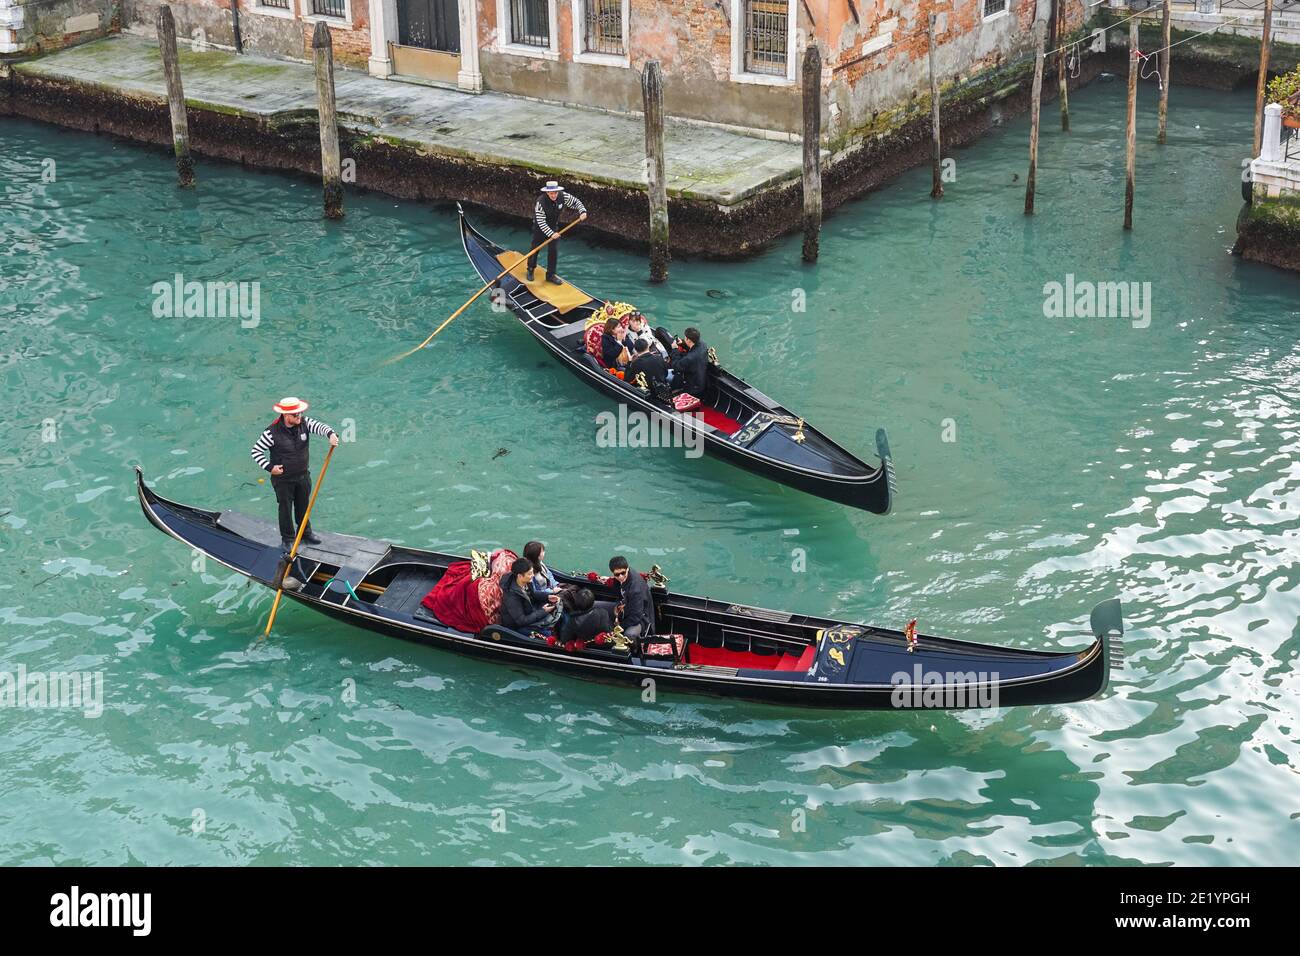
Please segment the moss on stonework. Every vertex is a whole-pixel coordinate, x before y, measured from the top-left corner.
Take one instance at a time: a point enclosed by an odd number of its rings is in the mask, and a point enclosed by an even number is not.
[[[1217,32],[1203,33],[1200,29],[1191,31],[1171,29],[1171,44],[1179,44],[1178,49],[1172,53],[1171,70],[1176,70],[1180,62],[1195,61],[1212,62],[1257,71],[1260,54],[1260,39],[1255,36]],[[1270,57],[1270,72],[1286,72],[1295,68],[1300,61],[1300,46],[1279,41],[1274,36]],[[1139,21],[1139,50],[1158,50],[1163,46],[1160,22],[1158,18]],[[1128,16],[1125,10],[1122,17],[1116,12],[1104,9],[1099,14],[1097,25],[1109,29],[1112,25]],[[1128,40],[1127,23],[1109,34],[1110,45],[1126,48]]]
[[[1243,226],[1259,233],[1267,233],[1278,236],[1280,240],[1295,244],[1300,250],[1300,197],[1273,198],[1266,201],[1255,200],[1243,213]]]
[[[1233,249],[1246,259],[1293,271],[1300,271],[1300,197],[1288,197],[1280,199],[1258,200],[1244,207],[1237,221],[1237,241]]]
[[[1032,82],[1034,58],[1031,54],[1010,63],[988,69],[965,79],[941,83],[939,92],[944,123],[954,113],[964,113],[967,109],[981,107],[1005,98]],[[880,138],[924,117],[928,119],[931,112],[931,99],[928,90],[924,94],[877,113],[867,123],[840,131],[828,139],[828,146],[834,154],[871,138]],[[1080,28],[1062,38],[1060,44],[1073,42],[1087,36],[1091,28]]]

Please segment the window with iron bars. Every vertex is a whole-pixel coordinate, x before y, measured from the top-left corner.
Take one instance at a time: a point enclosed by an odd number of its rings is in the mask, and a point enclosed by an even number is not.
[[[311,10],[313,15],[327,17],[346,18],[346,0],[311,0]]]
[[[744,45],[744,69],[746,73],[786,76],[788,61],[788,35],[790,8],[789,0],[743,0]]]
[[[602,54],[622,55],[626,52],[623,34],[623,0],[585,0],[584,8],[584,52]]]
[[[290,0],[258,0],[258,6],[286,10],[290,10]]]
[[[1008,5],[1008,0],[983,0],[983,17],[986,19],[1001,13],[1007,9]]]
[[[517,44],[549,48],[551,43],[549,10],[550,0],[509,0],[511,42]]]

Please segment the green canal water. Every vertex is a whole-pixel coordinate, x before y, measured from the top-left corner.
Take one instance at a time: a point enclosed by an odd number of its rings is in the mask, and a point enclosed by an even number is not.
[[[202,162],[198,190],[178,193],[166,156],[123,143],[16,122],[1,123],[0,472],[0,671],[102,671],[105,712],[0,708],[0,863],[415,863],[1288,864],[1300,850],[1297,539],[1300,522],[1300,279],[1230,257],[1251,97],[1175,88],[1168,146],[1155,147],[1153,91],[1143,88],[1135,231],[1123,234],[1122,85],[1103,81],[1075,96],[1069,137],[1045,125],[1037,217],[1021,215],[1028,124],[1021,119],[956,155],[956,180],[937,204],[920,169],[828,218],[817,268],[801,267],[796,237],[745,263],[675,262],[669,285],[649,287],[640,255],[567,241],[561,271],[593,292],[632,300],[674,329],[697,323],[727,364],[852,448],[868,453],[876,426],[889,428],[898,469],[897,511],[884,518],[849,511],[677,451],[598,448],[595,417],[606,403],[546,358],[510,318],[477,305],[417,357],[383,368],[380,360],[416,343],[476,287],[457,240],[455,211],[351,194],[343,224],[322,223],[316,184]],[[1026,648],[1084,648],[1090,606],[1114,594],[1124,598],[1130,659],[1102,700],[974,714],[828,714],[621,689],[467,659],[350,629],[288,605],[268,642],[256,642],[272,596],[215,566],[196,572],[189,552],[145,524],[131,490],[135,463],[168,498],[273,514],[247,450],[283,394],[306,396],[321,419],[356,432],[333,459],[317,526],[454,551],[543,540],[556,567],[588,570],[620,551],[641,568],[658,562],[682,590],[817,613]],[[260,282],[260,321],[155,318],[151,286],[183,278]],[[1045,283],[1150,282],[1149,318],[1045,317]],[[494,221],[486,229],[520,248],[525,231]]]

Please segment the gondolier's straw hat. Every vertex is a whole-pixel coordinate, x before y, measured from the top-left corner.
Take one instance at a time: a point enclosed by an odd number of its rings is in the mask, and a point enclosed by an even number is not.
[[[563,191],[563,187],[556,181],[548,181],[541,191],[546,192],[559,192]]]
[[[295,397],[286,397],[272,407],[275,411],[282,414],[301,414],[305,412],[309,406],[307,402]]]

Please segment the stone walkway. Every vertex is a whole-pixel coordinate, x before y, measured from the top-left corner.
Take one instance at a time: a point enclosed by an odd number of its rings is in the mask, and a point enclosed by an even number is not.
[[[487,163],[531,168],[563,178],[569,176],[625,187],[645,184],[643,122],[640,116],[617,115],[532,101],[493,93],[476,94],[374,78],[361,72],[336,70],[336,95],[340,123],[356,131],[396,139],[425,150]],[[665,133],[669,194],[732,205],[770,184],[798,176],[802,167],[800,144],[761,139],[717,129],[670,122]],[[313,69],[308,65],[218,51],[195,52],[182,45],[180,62],[187,101],[192,108],[252,115],[270,120],[316,109]],[[158,49],[151,39],[122,34],[15,65],[15,71],[165,99],[165,87]]]

